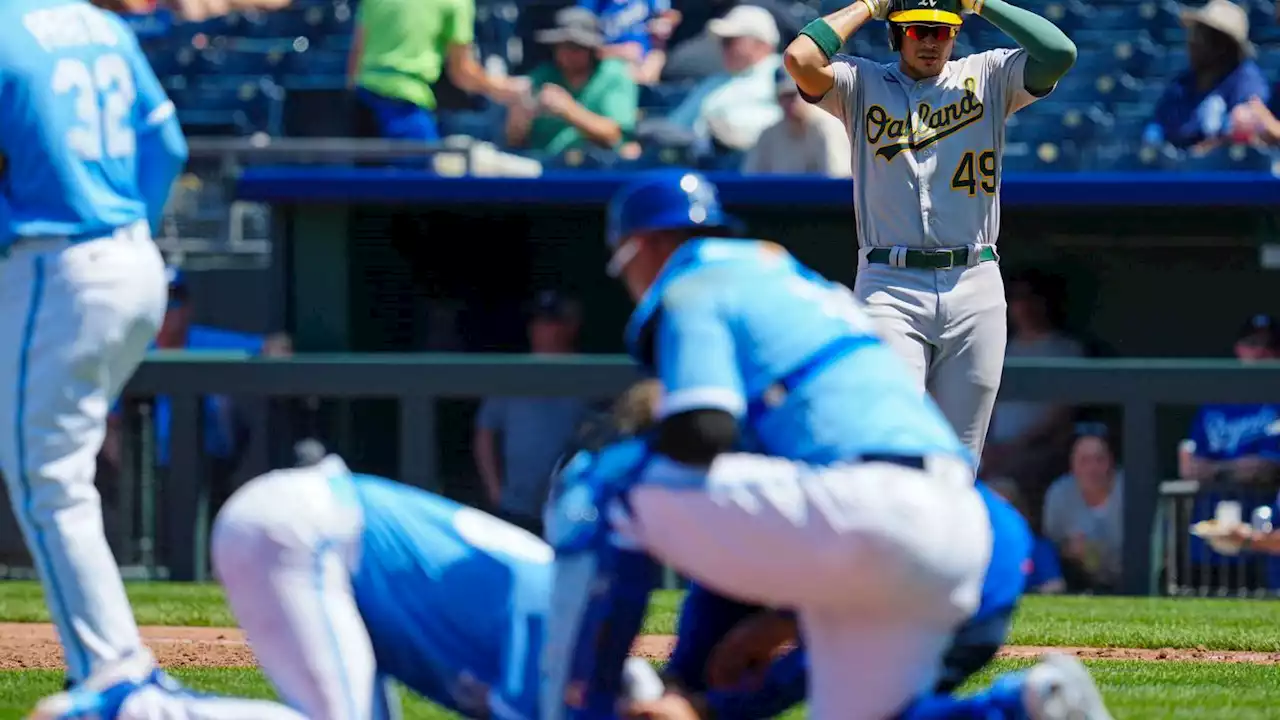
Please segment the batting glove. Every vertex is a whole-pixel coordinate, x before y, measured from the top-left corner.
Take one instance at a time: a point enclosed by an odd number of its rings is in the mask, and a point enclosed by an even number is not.
[[[867,7],[872,18],[878,20],[886,20],[888,16],[892,0],[861,0]]]
[[[960,0],[961,10],[961,14],[968,14],[979,15],[985,0]]]

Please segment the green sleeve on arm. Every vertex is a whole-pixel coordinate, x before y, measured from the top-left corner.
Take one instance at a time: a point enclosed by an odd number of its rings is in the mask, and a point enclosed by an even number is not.
[[[1028,53],[1024,71],[1024,84],[1026,89],[1034,94],[1042,93],[1052,88],[1074,64],[1077,54],[1076,46],[1062,31],[1049,21],[1030,11],[1016,7],[1003,0],[986,0],[981,10],[981,16],[1006,34]]]

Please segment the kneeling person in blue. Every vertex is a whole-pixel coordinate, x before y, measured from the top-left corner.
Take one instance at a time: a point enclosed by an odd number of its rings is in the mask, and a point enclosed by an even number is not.
[[[729,238],[732,221],[722,212],[714,185],[697,173],[664,171],[643,177],[620,192],[609,207],[610,272],[620,278],[638,304],[626,331],[629,351],[664,388],[656,425],[643,437],[624,440],[568,464],[548,517],[548,536],[558,556],[549,622],[543,719],[600,717],[616,698],[622,659],[643,618],[645,600],[657,578],[656,559],[713,591],[750,603],[796,611],[808,660],[807,702],[810,716],[819,720],[885,720],[936,686],[941,659],[955,631],[976,611],[991,549],[991,529],[982,497],[974,486],[972,459],[936,406],[920,392],[903,364],[876,335],[871,321],[847,288],[824,280],[774,243]],[[630,712],[664,716],[643,706]]]
[[[215,571],[265,673],[287,705],[218,697],[197,697],[174,688],[147,667],[122,661],[113,673],[101,673],[102,682],[47,699],[37,709],[35,718],[200,718],[227,720],[373,719],[399,717],[389,680],[393,678],[435,703],[473,718],[533,720],[537,717],[538,661],[550,588],[552,550],[542,540],[506,522],[422,490],[390,480],[352,473],[338,457],[330,456],[315,465],[271,472],[249,482],[232,496],[216,519],[211,546]]]

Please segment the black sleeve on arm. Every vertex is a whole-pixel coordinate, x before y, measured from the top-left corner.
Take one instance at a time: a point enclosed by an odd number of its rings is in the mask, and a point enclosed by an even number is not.
[[[654,450],[680,463],[697,466],[709,466],[717,455],[730,451],[735,447],[738,437],[738,422],[729,412],[712,409],[702,409],[684,412],[665,418],[659,423]]]

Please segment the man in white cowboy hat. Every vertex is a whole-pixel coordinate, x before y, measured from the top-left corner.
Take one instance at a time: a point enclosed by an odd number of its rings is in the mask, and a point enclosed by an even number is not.
[[[1249,39],[1249,20],[1245,9],[1229,0],[1212,0],[1198,8],[1185,8],[1180,15],[1187,32],[1189,67],[1173,79],[1159,100],[1142,139],[1145,144],[1169,144],[1182,149],[1192,148],[1203,149],[1225,140],[1231,131],[1231,114],[1234,108],[1258,97],[1263,104],[1269,99],[1270,89],[1262,71],[1253,58],[1255,51]]]

